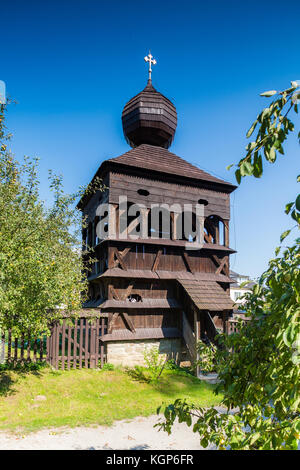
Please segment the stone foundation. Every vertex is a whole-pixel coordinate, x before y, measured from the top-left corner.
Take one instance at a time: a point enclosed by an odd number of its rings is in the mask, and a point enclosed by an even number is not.
[[[169,359],[174,359],[176,363],[180,363],[182,354],[182,346],[180,338],[174,339],[156,339],[128,341],[107,342],[107,362],[116,365],[120,365],[132,367],[133,366],[138,365],[145,366],[144,355],[145,348],[146,349],[154,347],[159,348],[159,352],[161,357]]]

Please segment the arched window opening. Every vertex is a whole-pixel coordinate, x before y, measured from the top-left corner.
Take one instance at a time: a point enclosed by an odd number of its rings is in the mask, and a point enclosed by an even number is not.
[[[157,206],[151,209],[148,214],[148,236],[152,238],[156,238],[169,239],[171,238],[171,231],[172,229],[171,224],[171,220],[170,211],[164,207]]]
[[[99,223],[100,219],[99,215],[98,217],[97,215],[94,220],[94,237],[95,245],[97,245],[100,241],[100,240],[97,234],[97,224]]]
[[[197,235],[197,221],[195,213],[190,211],[185,211],[180,214],[177,218],[176,227],[176,239],[185,241],[192,242],[196,241]]]
[[[141,225],[139,221],[135,224],[132,223],[135,221],[140,217],[140,211],[134,209],[135,203],[131,202],[127,202],[125,211],[123,206],[119,208],[120,212],[120,219],[119,217],[120,225],[120,233],[124,233],[128,228],[128,235],[133,234],[140,234],[141,229]]]
[[[224,223],[222,219],[218,216],[216,215],[211,215],[205,219],[204,226],[204,241],[207,243],[215,244],[220,245],[224,245],[225,241],[224,236]]]

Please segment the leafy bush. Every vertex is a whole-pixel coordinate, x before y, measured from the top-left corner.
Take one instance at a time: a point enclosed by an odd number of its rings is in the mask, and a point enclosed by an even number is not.
[[[113,364],[109,363],[105,363],[102,368],[102,371],[112,371],[116,368],[115,367]]]
[[[202,373],[206,374],[212,372],[216,372],[216,359],[217,349],[213,344],[209,344],[209,345],[200,340],[197,344],[196,347],[198,355],[198,359],[194,364],[194,368],[198,365]]]
[[[192,375],[194,376],[194,371],[192,367],[183,367],[175,363],[174,359],[170,359],[172,360],[168,360],[165,365],[165,370],[172,371],[178,373]]]
[[[152,347],[150,348],[146,348],[144,351],[144,358],[150,377],[150,382],[156,383],[159,379],[165,366],[166,366],[167,360],[160,356],[158,347]]]
[[[23,362],[25,363],[18,362],[16,363],[12,362],[8,362],[1,364],[0,365],[0,372],[9,370],[22,371],[26,372],[27,371],[35,371],[40,370],[46,367],[48,367],[48,365],[45,360],[33,363],[34,362]]]

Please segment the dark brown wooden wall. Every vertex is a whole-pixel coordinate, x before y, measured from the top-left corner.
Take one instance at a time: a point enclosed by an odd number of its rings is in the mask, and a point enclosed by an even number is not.
[[[146,280],[134,279],[130,279],[114,278],[107,282],[113,284],[113,286],[120,299],[124,299],[125,294],[127,293],[127,289],[129,285],[133,285],[133,287],[130,291],[130,295],[138,294],[144,299],[158,299],[175,298],[176,296],[175,287],[174,283],[161,280],[159,281]]]
[[[204,209],[204,213],[205,217],[215,214],[226,220],[230,219],[230,198],[229,194],[224,193],[213,190],[203,189],[201,187],[189,186],[136,177],[124,174],[110,173],[109,182],[109,203],[119,204],[119,195],[126,195],[129,202],[142,203],[149,208],[154,203],[163,203],[172,205],[176,203],[183,204],[197,203],[199,199],[206,199],[208,203]],[[143,189],[149,191],[149,196],[142,196],[137,193],[138,189]]]
[[[132,321],[135,328],[150,328],[175,327],[179,329],[181,328],[181,314],[179,310],[164,310],[164,309],[153,311],[147,309],[143,310],[138,309],[138,310],[131,309],[126,312],[129,316]],[[122,316],[123,315],[119,315],[114,325],[114,329],[123,329],[127,327]],[[112,313],[108,315],[112,316]]]
[[[226,193],[214,190],[201,188],[201,183],[197,186],[190,186],[142,178],[125,174],[110,172],[103,181],[107,188],[105,192],[96,192],[89,200],[83,210],[83,214],[88,216],[90,221],[94,220],[96,214],[96,210],[100,202],[107,199],[109,203],[118,204],[120,195],[127,197],[128,202],[141,203],[150,208],[152,204],[158,203],[171,204],[196,204],[199,199],[205,199],[208,203],[204,208],[204,216],[217,215],[224,220],[229,220],[230,216],[230,195]],[[143,196],[137,193],[140,188],[149,191],[149,196]]]
[[[127,269],[147,270],[151,270],[153,266],[158,250],[162,248],[162,253],[159,260],[157,270],[176,271],[187,271],[188,269],[183,257],[183,250],[173,247],[165,247],[146,245],[134,244],[130,244],[130,250],[124,257]],[[212,250],[203,250],[199,251],[188,250],[188,255],[191,269],[195,272],[201,272],[214,273],[218,267],[211,257]],[[113,251],[116,248],[122,250],[123,248],[117,243],[110,245],[109,251]],[[222,258],[226,255],[228,259],[226,252],[219,252],[218,257]],[[108,267],[114,267],[114,265]]]

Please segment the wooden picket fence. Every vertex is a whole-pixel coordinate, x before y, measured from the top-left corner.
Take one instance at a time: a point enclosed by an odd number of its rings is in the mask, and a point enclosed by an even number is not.
[[[2,334],[1,342],[3,346],[4,351],[4,361],[10,363],[18,363],[33,362],[42,361],[46,360],[47,342],[47,337],[45,336],[38,337],[29,335],[31,333],[24,333],[18,338],[12,336],[11,330],[8,330],[7,335]],[[7,348],[5,348],[5,344],[7,344]]]
[[[83,317],[74,319],[66,318],[51,326],[51,336],[32,337],[29,333],[24,333],[18,338],[14,338],[10,329],[6,334],[1,334],[2,354],[2,362],[13,363],[13,364],[45,361],[56,369],[60,369],[93,368],[102,367],[106,359],[105,345],[99,338],[107,332],[107,315],[103,314],[99,318]]]
[[[56,369],[61,369],[92,368],[103,367],[106,357],[104,344],[99,338],[107,332],[107,317],[102,316],[98,318],[93,319],[89,318],[81,318],[73,320],[71,324],[69,319],[64,319],[62,324],[55,324],[52,328],[51,336],[48,338],[47,357],[47,362]]]

